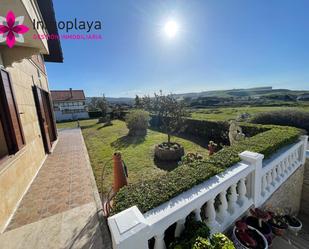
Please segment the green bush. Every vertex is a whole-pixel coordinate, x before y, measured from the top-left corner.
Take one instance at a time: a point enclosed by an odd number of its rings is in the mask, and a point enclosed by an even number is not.
[[[213,249],[235,249],[235,247],[233,243],[228,237],[221,233],[216,233],[218,234],[213,234],[211,238],[211,244],[213,245]]]
[[[309,112],[304,111],[290,110],[279,110],[281,111],[276,111],[261,113],[257,115],[251,120],[253,123],[262,124],[271,124],[276,125],[291,126],[306,130],[309,134]]]
[[[228,237],[221,233],[217,233],[210,236],[210,231],[208,227],[204,222],[194,220],[194,215],[190,214],[186,219],[185,228],[180,237],[175,239],[172,243],[169,244],[169,249],[235,249],[233,242],[230,241]]]
[[[199,238],[203,239],[203,243],[204,242],[204,238],[208,238],[210,235],[210,231],[208,227],[204,222],[198,221],[196,221],[191,215],[186,219],[185,228],[180,237],[175,239],[176,240],[169,244],[169,249],[192,249],[197,239]],[[204,247],[199,247],[202,248]]]
[[[148,112],[141,110],[132,110],[126,117],[126,124],[129,130],[129,135],[144,135],[146,134],[149,123],[149,118],[150,120],[149,114]]]
[[[263,129],[265,131],[229,147],[224,147],[219,151],[207,159],[203,160],[199,160],[189,164],[184,164],[171,171],[157,179],[148,180],[127,186],[120,190],[115,197],[114,202],[113,213],[117,213],[130,207],[136,205],[143,214],[187,190],[207,180],[213,176],[224,171],[228,168],[241,160],[238,154],[246,150],[259,153],[264,154],[265,158],[269,158],[274,153],[281,148],[297,141],[300,134],[300,130],[292,127],[267,126],[257,126],[257,129]],[[252,126],[251,123],[248,127]]]
[[[206,239],[202,237],[197,237],[194,244],[193,243],[192,249],[212,249],[214,248],[209,239]]]

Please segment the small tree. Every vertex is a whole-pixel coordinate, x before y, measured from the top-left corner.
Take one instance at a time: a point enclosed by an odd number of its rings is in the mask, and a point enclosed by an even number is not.
[[[146,135],[150,117],[149,118],[149,113],[143,110],[132,110],[126,117],[126,124],[129,130],[129,135],[138,136],[142,135]]]
[[[97,100],[97,108],[101,110],[102,114],[103,119],[105,117],[106,117],[108,109],[108,103],[106,99],[104,94],[103,93],[103,97]]]
[[[142,107],[142,102],[139,96],[137,95],[136,94],[135,100],[134,107],[138,109],[141,109]]]
[[[98,98],[96,97],[92,97],[88,106],[89,110],[92,111],[97,111],[98,110],[97,105]]]
[[[160,122],[162,122],[161,128],[164,130],[167,135],[168,144],[172,143],[171,142],[171,138],[172,134],[176,133],[184,129],[184,117],[188,115],[188,114],[183,103],[176,100],[172,94],[167,95],[163,95],[161,90],[159,94],[155,94],[154,98],[150,99],[150,103],[151,103],[148,107],[151,112],[159,118]],[[146,101],[148,104],[149,97],[147,97]]]

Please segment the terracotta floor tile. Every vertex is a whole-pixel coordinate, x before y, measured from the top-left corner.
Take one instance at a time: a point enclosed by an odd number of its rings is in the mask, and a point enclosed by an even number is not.
[[[59,140],[53,153],[49,155],[43,166],[24,197],[21,202],[6,230],[6,231],[14,229],[20,226],[25,225],[81,205],[94,201],[93,197],[91,181],[90,182],[89,174],[82,136],[79,130],[59,131]]]

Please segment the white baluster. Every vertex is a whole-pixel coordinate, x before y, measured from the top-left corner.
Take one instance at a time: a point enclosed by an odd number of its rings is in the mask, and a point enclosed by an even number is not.
[[[185,227],[185,225],[186,219],[182,219],[178,221],[177,220],[175,232],[175,236],[176,238],[179,237],[180,237],[180,236],[183,231]]]
[[[279,166],[280,168],[280,175],[282,181],[284,177],[284,163],[285,162],[281,161]]]
[[[232,214],[236,211],[237,205],[237,199],[238,197],[236,189],[237,183],[236,183],[232,185],[231,184],[230,190],[231,192],[228,199],[229,199],[228,204],[228,209],[231,214]]]
[[[247,193],[246,182],[245,184],[246,179],[244,178],[242,178],[239,182],[238,191],[239,195],[239,199],[238,201],[240,205],[241,206],[245,205],[248,201],[248,199],[246,195]]]
[[[281,181],[282,168],[281,167],[281,162],[280,162],[277,167],[277,174],[276,181],[280,183]]]
[[[196,209],[194,210],[195,218],[196,221],[202,221],[201,214],[201,208]]]
[[[286,177],[287,177],[289,172],[288,169],[288,161],[286,157],[284,161],[285,169]]]
[[[293,169],[296,165],[295,154],[295,150],[294,150],[291,155],[292,167]]]
[[[290,157],[290,154],[287,158],[288,166],[288,171],[289,173],[292,169]]]
[[[266,195],[266,191],[267,183],[266,175],[265,173],[262,177],[262,188],[261,192],[262,196],[265,196]]]
[[[270,192],[272,188],[272,183],[271,185],[272,181],[271,171],[270,171],[266,173],[267,186],[266,189]]]
[[[216,220],[216,211],[214,205],[214,197],[207,202],[205,216],[206,214],[207,219],[206,224],[210,227],[208,228],[215,229],[218,225],[218,224]]]
[[[299,161],[298,160],[299,157],[298,150],[299,149],[295,150],[294,158],[295,162],[295,165],[296,167]]]
[[[155,240],[154,249],[166,249],[166,247],[164,239],[165,234],[163,233],[164,234],[160,234],[155,236]]]
[[[272,180],[272,184],[275,188],[276,185],[276,181],[277,175],[276,167],[275,167],[271,170]]]
[[[227,210],[228,206],[227,200],[226,197],[226,190],[222,191],[219,195],[219,196],[221,204],[218,209],[218,213],[217,216],[220,221],[223,222],[226,217],[228,214]]]

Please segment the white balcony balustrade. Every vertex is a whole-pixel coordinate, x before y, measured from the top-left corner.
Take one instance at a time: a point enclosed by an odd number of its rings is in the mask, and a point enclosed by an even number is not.
[[[230,226],[253,205],[257,207],[261,206],[280,186],[291,175],[305,162],[307,143],[308,136],[302,136],[299,142],[284,149],[275,154],[271,159],[263,160],[264,156],[260,154],[246,151],[240,154],[241,162],[229,168],[223,173],[217,175],[168,201],[142,215],[136,206],[130,208],[109,218],[108,222],[111,232],[114,249],[141,249],[148,248],[148,241],[154,237],[154,249],[165,249],[166,247],[164,239],[166,230],[174,224],[175,226],[175,237],[179,237],[184,229],[186,218],[192,213],[197,221],[202,221],[202,217],[206,217],[204,221],[209,227],[212,233],[225,231]],[[218,199],[218,205],[215,204]]]

